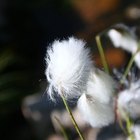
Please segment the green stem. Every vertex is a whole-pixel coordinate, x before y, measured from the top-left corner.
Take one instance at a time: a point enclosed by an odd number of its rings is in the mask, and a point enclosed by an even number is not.
[[[127,116],[126,119],[126,126],[128,134],[128,136],[129,136],[131,140],[134,140],[134,135],[132,133],[131,126],[132,128],[132,123],[130,119],[129,120],[129,116]]]
[[[69,140],[69,139],[66,133],[65,129],[58,118],[55,116],[55,118],[60,127],[62,133],[65,139],[65,140]]]
[[[122,119],[119,117],[118,119],[119,125],[122,130],[126,136],[128,135],[127,131],[122,122]],[[118,107],[118,113],[121,114],[122,114],[123,111],[123,115],[126,116],[126,115],[122,109],[123,108]],[[119,114],[119,116],[120,116],[120,115]]]
[[[132,56],[128,64],[122,77],[120,81],[121,84],[123,84],[125,79],[129,72],[131,68],[134,61],[135,56],[136,56],[139,51],[139,48]]]
[[[126,136],[127,134],[127,132],[124,127],[122,123],[122,121],[123,120],[119,119],[119,125],[122,130],[123,131]]]
[[[133,124],[130,119],[128,114],[127,114],[124,112],[123,111],[124,115],[123,113],[125,120],[126,124],[126,128],[125,129],[122,123],[121,119],[119,119],[119,124],[121,128],[125,134],[125,135],[130,136],[128,137],[132,140],[134,140],[134,136],[132,132],[131,128]],[[123,110],[119,109],[120,114]]]
[[[84,137],[83,137],[81,132],[76,122],[70,109],[62,93],[61,97],[66,108],[66,109],[68,112],[70,116],[72,122],[80,138],[80,140],[85,140]]]
[[[99,53],[101,57],[102,63],[107,74],[108,73],[109,75],[109,69],[105,56],[102,45],[101,46],[100,36],[97,35],[95,38],[97,43],[97,48],[98,46]]]

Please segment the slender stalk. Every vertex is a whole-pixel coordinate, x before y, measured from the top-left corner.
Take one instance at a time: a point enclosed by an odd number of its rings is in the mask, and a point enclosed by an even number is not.
[[[69,107],[62,93],[61,97],[66,108],[66,109],[70,116],[72,122],[80,138],[80,140],[85,140],[84,137],[83,137],[81,132],[74,118],[70,108]]]
[[[120,127],[126,136],[128,135],[128,133],[122,122],[121,118],[118,118],[118,122]],[[118,112],[121,113],[123,110],[120,108],[118,108]]]
[[[132,123],[130,119],[129,120],[129,116],[126,116],[126,126],[128,134],[128,135],[130,138],[130,140],[134,140],[134,136],[131,129]]]
[[[124,111],[123,113],[125,114],[123,114],[125,118],[126,126],[126,127],[125,129],[122,123],[122,121],[123,120],[119,119],[119,124],[125,135],[129,136],[130,140],[134,140],[134,135],[132,133],[131,127],[133,124],[130,119],[128,113],[127,115]],[[119,108],[119,112],[122,112],[121,108],[120,110]]]
[[[120,81],[121,84],[123,84],[125,79],[129,72],[131,68],[134,61],[134,59],[137,54],[140,50],[139,48],[132,56],[128,64],[122,77]]]
[[[105,56],[102,45],[100,40],[100,36],[97,35],[95,38],[97,43],[97,48],[98,46],[99,53],[101,57],[102,63],[107,74],[108,73],[109,75],[109,69]]]
[[[122,122],[121,118],[120,120],[117,121],[119,121],[119,125],[122,130],[126,136],[128,134],[127,131],[127,129],[126,131],[122,123]]]
[[[65,139],[65,140],[69,140],[69,139],[66,133],[65,129],[58,118],[55,116],[55,118],[60,127],[62,133]]]

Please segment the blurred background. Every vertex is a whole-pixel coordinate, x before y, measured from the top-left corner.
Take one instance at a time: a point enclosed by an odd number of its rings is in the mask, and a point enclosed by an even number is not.
[[[140,22],[140,2],[137,0],[85,0],[11,0],[0,0],[0,139],[5,140],[13,139],[16,140],[42,140],[47,139],[48,135],[54,132],[54,129],[51,123],[50,116],[50,112],[55,108],[61,108],[63,105],[59,102],[59,107],[49,101],[44,93],[47,86],[44,73],[45,69],[45,62],[44,60],[47,47],[54,39],[65,39],[71,36],[76,36],[77,38],[81,38],[87,41],[92,48],[96,47],[95,38],[96,35],[106,30],[115,24],[119,23],[123,23],[129,26],[139,26]],[[105,51],[108,61],[111,66],[118,67],[124,63],[126,59],[125,53],[120,50],[116,50],[112,48]],[[100,66],[100,59],[98,53],[94,53],[95,62]],[[111,57],[115,57],[113,63]]]

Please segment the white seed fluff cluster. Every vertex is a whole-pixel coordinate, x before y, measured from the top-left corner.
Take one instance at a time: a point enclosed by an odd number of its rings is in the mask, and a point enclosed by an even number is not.
[[[85,120],[88,120],[88,122],[91,126],[96,127],[102,127],[108,125],[114,121],[114,116],[115,118],[113,99],[114,87],[115,85],[113,79],[108,75],[102,71],[98,69],[95,70],[97,71],[92,71],[87,85],[87,92],[81,96],[78,102],[78,107],[81,113],[82,113]]]
[[[49,94],[52,99],[53,99],[53,94],[54,94],[53,90],[57,92],[59,93],[57,94],[62,94],[62,90],[66,98],[68,97],[70,98],[81,95],[81,93],[85,90],[86,86],[86,83],[88,79],[90,69],[91,69],[92,62],[89,56],[90,54],[89,49],[85,48],[85,42],[84,42],[81,40],[76,39],[72,37],[67,40],[59,41],[58,40],[53,42],[53,43],[50,47],[47,52],[46,62],[47,64],[47,68],[45,73],[47,76],[48,81],[50,84],[48,91]]]
[[[88,55],[90,54],[89,49],[85,48],[85,43],[81,40],[76,39],[72,37],[67,40],[58,41],[54,41],[52,45],[48,49],[46,58],[47,68],[45,73],[47,77],[49,83],[48,92],[52,101],[54,98],[54,91],[61,95],[62,94],[67,98],[71,98],[79,96],[81,96],[78,101],[78,107],[81,114],[87,123],[88,122],[91,126],[96,127],[100,127],[108,125],[114,121],[114,110],[113,101],[114,85],[115,87],[114,81],[111,77],[104,72],[94,67],[91,57]]]
[[[118,105],[120,116],[125,119],[126,115],[128,116],[128,115],[133,118],[135,119],[136,118],[140,117],[140,107],[139,109],[140,103],[140,80],[137,81],[130,84],[130,88],[124,90],[119,93],[118,101]]]
[[[119,48],[119,47],[132,54],[133,55],[138,49],[139,43],[135,37],[130,34],[126,33],[125,34],[121,34],[121,33],[114,29],[110,29],[112,30],[109,30],[108,35],[110,38],[115,47]],[[137,53],[134,59],[135,62],[138,68],[140,69],[140,53]]]
[[[137,125],[133,125],[131,129],[132,129],[132,131],[134,134],[135,140],[140,140],[140,125],[138,123]]]
[[[110,29],[112,30],[109,30],[108,34],[110,38],[111,39],[113,44],[114,44],[114,46],[119,48],[119,47],[131,53],[135,53],[137,51],[138,45],[137,40],[133,37],[128,34],[127,33],[123,34],[118,31],[114,29]]]
[[[104,72],[98,69],[94,69],[96,70],[92,70],[90,74],[89,79],[87,83],[87,94],[91,96],[94,96],[94,99],[96,99],[100,101],[102,103],[109,103],[111,98],[113,97],[113,95],[115,87],[115,83],[111,76],[110,76]]]
[[[81,113],[84,120],[89,123],[92,127],[96,127],[100,128],[104,126],[106,126],[110,124],[114,121],[114,111],[113,102],[105,103],[100,103],[100,101],[93,98],[95,97],[91,96],[88,96],[87,94],[83,94],[80,98],[78,102],[78,106],[79,110]]]

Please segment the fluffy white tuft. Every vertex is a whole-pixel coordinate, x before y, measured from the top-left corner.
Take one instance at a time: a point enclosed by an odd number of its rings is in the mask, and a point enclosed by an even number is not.
[[[110,31],[109,29],[108,35],[110,38],[115,47],[120,47],[121,46],[121,42],[120,42],[122,39],[122,35],[117,31],[113,29],[111,29]]]
[[[54,91],[58,92],[58,94],[62,94],[61,89],[66,98],[69,97],[71,98],[77,96],[81,95],[81,93],[85,90],[87,81],[89,74],[90,70],[92,66],[93,65],[89,55],[90,53],[89,49],[85,48],[85,42],[84,42],[73,37],[71,37],[67,40],[58,41],[60,40],[58,40],[54,41],[48,50],[46,60],[47,66],[45,74],[46,74],[48,81],[50,84],[49,89],[48,87],[48,92],[51,98],[53,99]]]
[[[119,47],[123,49],[132,54],[134,54],[138,49],[139,44],[135,37],[132,36],[126,33],[125,34],[121,34],[121,33],[114,29],[111,29],[108,33],[108,35],[110,38],[115,47],[119,48],[117,47]],[[140,69],[140,53],[137,53],[134,59],[135,62],[138,68]]]
[[[140,140],[140,125],[138,124],[134,124],[136,125],[133,125],[131,129],[132,129],[132,131],[134,134],[135,140]]]
[[[114,29],[111,29],[108,33],[109,36],[111,40],[115,47],[119,47],[131,53],[135,53],[137,51],[138,45],[137,40],[133,37],[128,34],[124,33],[126,34],[121,34],[121,33]]]
[[[133,83],[131,83],[130,88],[122,91],[119,94],[118,100],[118,104],[119,112],[121,117],[123,118],[127,117],[125,116],[128,115],[133,118],[135,119],[136,118],[140,117],[140,108],[139,110],[140,102],[140,80],[137,81]]]
[[[91,71],[88,82],[87,83],[87,93],[85,93],[91,96],[96,100],[97,100],[101,103],[109,103],[113,96],[114,96],[115,86],[115,82],[112,77],[107,74],[104,72],[98,69],[94,69],[96,70]]]
[[[115,116],[113,102],[111,101],[108,103],[99,103],[101,102],[97,100],[93,97],[86,94],[84,94],[79,98],[78,103],[78,108],[80,112],[83,117],[83,119],[93,127],[97,127],[100,128],[104,126],[106,126],[110,124],[114,121]]]
[[[102,71],[98,69],[94,69],[90,74],[89,79],[87,83],[87,92],[84,92],[86,93],[82,95],[78,101],[78,107],[81,113],[85,120],[86,121],[93,127],[102,127],[108,125],[114,121],[114,104],[113,106],[114,99],[114,95],[115,83],[114,81],[109,75]]]

